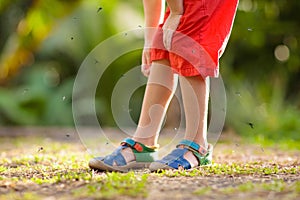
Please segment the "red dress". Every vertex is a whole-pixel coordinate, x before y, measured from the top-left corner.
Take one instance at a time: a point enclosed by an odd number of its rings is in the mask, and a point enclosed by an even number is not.
[[[159,29],[157,31],[152,45],[151,54],[151,61],[164,59],[168,59],[174,72],[183,76],[195,76],[200,75],[203,77],[211,76],[212,77],[217,77],[219,73],[219,59],[223,53],[227,44],[230,34],[238,3],[238,0],[183,0],[184,4],[184,12],[177,29],[173,36],[171,46],[171,50],[167,51],[164,47],[162,40],[163,36],[162,27],[164,23],[159,25]],[[164,20],[165,22],[170,13],[169,7],[167,9]]]

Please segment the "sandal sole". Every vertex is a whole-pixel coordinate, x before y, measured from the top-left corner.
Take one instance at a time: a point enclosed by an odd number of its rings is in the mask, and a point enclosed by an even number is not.
[[[175,169],[163,163],[158,162],[154,162],[150,164],[149,168],[151,172],[156,172],[160,170],[167,170],[171,169],[173,170]]]
[[[127,172],[131,170],[135,170],[149,168],[149,167],[151,163],[147,162],[138,162],[134,161],[130,162],[126,165],[122,166],[111,166],[104,163],[103,161],[95,159],[93,159],[89,162],[89,166],[91,169],[103,171],[114,171],[123,172]]]

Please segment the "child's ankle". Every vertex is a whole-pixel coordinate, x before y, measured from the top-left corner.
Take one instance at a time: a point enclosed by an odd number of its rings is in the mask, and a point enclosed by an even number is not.
[[[139,142],[150,148],[156,149],[156,147],[157,149],[159,145],[156,143],[155,142],[153,139],[145,138],[146,139],[142,138],[137,138],[133,137],[133,140],[137,142]]]

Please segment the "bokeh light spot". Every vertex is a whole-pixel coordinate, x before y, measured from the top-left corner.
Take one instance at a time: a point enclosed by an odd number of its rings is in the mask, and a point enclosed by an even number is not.
[[[288,60],[290,56],[290,52],[289,48],[285,45],[278,45],[275,49],[274,54],[276,59],[282,62],[284,62]]]

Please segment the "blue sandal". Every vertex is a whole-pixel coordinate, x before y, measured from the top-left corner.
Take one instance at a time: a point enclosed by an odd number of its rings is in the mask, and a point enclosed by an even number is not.
[[[193,141],[186,140],[182,140],[171,153],[166,156],[161,160],[156,161],[152,163],[149,167],[151,171],[157,171],[161,169],[177,169],[181,168],[186,169],[191,169],[191,165],[190,164],[184,157],[184,156],[187,151],[191,151],[194,154],[198,161],[198,166],[209,165],[211,164],[212,160],[213,147],[210,143],[207,150]],[[182,148],[178,148],[182,146],[184,147]]]
[[[103,171],[112,171],[127,172],[132,169],[137,169],[148,168],[150,164],[154,161],[157,153],[155,148],[150,148],[141,143],[135,141],[129,138],[127,138],[122,141],[120,146],[110,155],[103,157],[98,157],[91,159],[89,163],[89,167],[92,169]],[[127,163],[121,152],[126,148],[131,148],[134,154],[135,158],[135,160]]]

